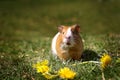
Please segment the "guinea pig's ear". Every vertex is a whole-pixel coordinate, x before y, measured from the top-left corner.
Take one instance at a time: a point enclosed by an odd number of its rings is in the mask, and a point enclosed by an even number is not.
[[[61,25],[58,27],[58,31],[61,32],[62,32],[63,28],[63,25]]]
[[[77,24],[75,24],[74,27],[75,31],[80,32],[80,26]]]

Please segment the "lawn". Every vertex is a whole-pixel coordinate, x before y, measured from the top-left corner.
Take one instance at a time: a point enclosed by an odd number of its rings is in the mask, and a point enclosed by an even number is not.
[[[39,61],[48,60],[49,62],[48,66],[51,68],[51,74],[56,74],[59,69],[61,68],[68,67],[76,73],[74,80],[103,80],[103,76],[106,80],[120,80],[120,34],[119,30],[120,22],[120,2],[119,0],[113,1],[115,0],[58,0],[60,1],[54,0],[50,0],[52,1],[46,0],[33,0],[35,1],[29,0],[1,0],[0,3],[0,80],[46,80],[46,79],[41,73],[37,73],[35,69],[31,66],[34,64],[38,62]],[[81,35],[84,42],[84,50],[83,55],[81,61],[70,61],[72,62],[67,61],[64,65],[59,59],[55,59],[51,54],[51,52],[50,47],[52,38],[57,32],[57,26],[62,25],[72,25],[74,24],[79,24],[81,27]],[[104,53],[108,53],[111,56],[112,60],[110,64],[102,71],[100,65],[96,63],[90,62],[91,61],[95,61],[99,62],[101,57]],[[57,76],[56,78],[53,78],[53,80],[61,80],[61,78]],[[103,75],[102,73],[104,73],[104,76]]]

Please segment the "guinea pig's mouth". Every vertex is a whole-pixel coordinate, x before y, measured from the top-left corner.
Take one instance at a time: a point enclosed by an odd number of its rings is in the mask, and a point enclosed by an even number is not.
[[[69,42],[67,42],[66,45],[71,45],[71,43]]]

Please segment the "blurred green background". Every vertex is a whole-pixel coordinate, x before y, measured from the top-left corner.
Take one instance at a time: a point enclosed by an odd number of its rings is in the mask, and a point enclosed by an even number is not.
[[[55,59],[51,54],[51,48],[50,50],[51,41],[54,35],[58,32],[57,27],[60,25],[70,25],[79,24],[81,27],[81,35],[84,42],[83,41],[84,47],[84,51],[87,50],[87,51],[83,53],[87,54],[89,54],[84,57],[90,60],[100,60],[94,55],[91,53],[95,53],[100,56],[104,54],[104,53],[108,53],[112,58],[112,61],[110,66],[104,71],[105,77],[106,80],[120,80],[120,0],[0,0],[0,80],[46,80],[44,77],[39,74],[32,68],[32,64],[45,59],[49,60],[50,64],[51,64],[52,68],[57,70],[65,66],[68,66],[79,73],[75,80],[102,80],[101,70],[96,65],[90,64],[86,64],[80,65],[78,64],[82,61],[70,63],[65,65],[60,61]],[[74,63],[78,65],[72,68],[70,65]],[[80,59],[83,60],[85,59]],[[61,79],[56,79],[59,80]]]
[[[81,26],[81,30],[82,34],[90,34],[94,35],[105,34],[119,34],[120,30],[119,25],[120,27],[120,0],[0,0],[0,39],[8,39],[13,38],[24,39],[22,38],[28,39],[42,37],[53,37],[57,31],[57,26],[62,25],[69,25],[78,24]]]

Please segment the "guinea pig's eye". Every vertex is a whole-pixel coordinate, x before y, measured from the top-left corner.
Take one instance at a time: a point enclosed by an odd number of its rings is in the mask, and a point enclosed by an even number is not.
[[[64,32],[61,33],[64,34]]]
[[[76,34],[76,31],[72,31],[73,34]]]

